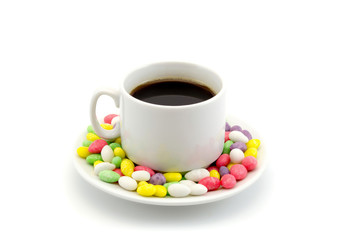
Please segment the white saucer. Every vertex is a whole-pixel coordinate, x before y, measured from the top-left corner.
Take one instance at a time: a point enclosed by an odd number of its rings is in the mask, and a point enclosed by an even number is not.
[[[79,146],[82,146],[82,142],[86,139],[86,132],[84,131],[79,137],[74,150],[74,164],[79,174],[89,183],[99,189],[105,192],[120,198],[135,202],[154,205],[174,206],[178,206],[202,204],[221,200],[232,196],[239,193],[251,185],[261,176],[264,171],[266,163],[265,147],[261,137],[258,134],[252,127],[232,116],[228,116],[227,121],[231,125],[239,125],[244,129],[248,130],[252,134],[253,138],[260,139],[261,141],[261,145],[258,150],[258,154],[257,158],[258,162],[256,169],[248,173],[247,177],[241,181],[238,181],[235,187],[231,189],[221,189],[209,192],[201,196],[190,196],[182,198],[164,197],[166,198],[150,197],[143,197],[134,192],[125,190],[116,183],[111,184],[101,181],[93,172],[93,166],[89,165],[85,160],[77,155],[76,150]]]

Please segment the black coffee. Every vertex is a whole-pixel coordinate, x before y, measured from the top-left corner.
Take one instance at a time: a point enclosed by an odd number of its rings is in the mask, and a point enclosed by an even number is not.
[[[198,103],[207,100],[211,98],[215,95],[212,90],[205,86],[192,82],[184,80],[176,79],[160,79],[145,83],[135,88],[130,94],[134,97],[140,100],[153,104],[173,106],[188,105]]]

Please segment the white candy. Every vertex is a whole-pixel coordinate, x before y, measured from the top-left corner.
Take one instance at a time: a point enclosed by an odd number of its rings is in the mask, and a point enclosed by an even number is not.
[[[206,177],[210,176],[210,174],[208,170],[204,168],[198,168],[200,169],[196,169],[192,170],[185,174],[185,178],[188,180],[193,180],[191,181],[197,182]]]
[[[136,180],[135,180],[130,177],[126,176],[123,176],[119,178],[118,182],[121,187],[127,190],[132,191],[136,190],[137,188],[137,184]]]
[[[98,176],[101,171],[106,170],[113,170],[117,167],[113,164],[108,162],[104,162],[97,164],[94,168],[94,174]]]
[[[201,195],[205,194],[208,190],[204,185],[200,184],[195,184],[190,187],[191,191],[190,194],[193,195]]]
[[[116,117],[114,117],[111,122],[111,124],[113,127],[120,122],[120,117],[118,116]]]
[[[173,197],[185,197],[189,195],[191,191],[191,189],[187,186],[183,184],[176,183],[171,185],[168,188],[168,193]]]
[[[229,139],[234,142],[238,142],[240,141],[244,143],[247,143],[249,140],[242,132],[238,131],[231,131],[229,135]]]
[[[101,156],[104,162],[111,162],[114,156],[114,153],[112,149],[109,145],[105,145],[102,149],[101,152]]]
[[[133,172],[131,177],[136,180],[139,181],[146,181],[150,180],[150,173],[146,171],[142,170],[140,171],[135,171]]]
[[[178,183],[182,184],[187,185],[185,186],[191,187],[191,186],[196,184],[194,181],[190,180],[182,180]]]
[[[243,154],[242,150],[236,148],[232,150],[231,150],[229,155],[230,155],[231,162],[234,163],[241,163],[241,162],[244,158],[244,152]]]

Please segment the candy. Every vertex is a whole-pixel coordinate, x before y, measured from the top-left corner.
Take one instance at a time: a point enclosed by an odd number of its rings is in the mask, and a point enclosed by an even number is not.
[[[225,142],[224,145],[223,150],[223,154],[229,154],[230,152],[230,147],[234,142],[230,140],[229,140]]]
[[[120,122],[120,117],[118,116],[116,117],[114,117],[111,121],[111,125],[114,126]]]
[[[93,141],[89,147],[88,149],[90,153],[101,153],[102,148],[107,145],[109,144],[104,140],[102,139],[98,139],[94,141]]]
[[[92,125],[89,125],[87,128],[87,132],[90,133],[91,133],[95,134],[95,130],[94,132]]]
[[[149,182],[154,185],[164,185],[166,183],[166,179],[162,173],[157,173],[153,175],[152,175]]]
[[[124,176],[124,175],[121,171],[121,169],[117,168],[116,167],[113,171],[119,174],[120,176]]]
[[[178,182],[169,182],[162,185],[168,190],[168,187],[172,185],[173,184],[180,183]],[[168,195],[169,195],[169,194],[168,193]]]
[[[100,180],[105,181],[103,182],[113,183],[118,181],[120,177],[121,176],[117,173],[111,170],[104,170],[100,172],[99,175]]]
[[[94,166],[94,171],[95,175],[99,175],[100,172],[104,170],[114,170],[116,168],[114,164],[107,162],[101,162]]]
[[[246,171],[251,171],[255,169],[257,165],[257,161],[255,157],[251,156],[248,156],[244,158],[241,163],[242,163],[242,165],[248,170]]]
[[[229,137],[230,132],[225,132],[224,142],[226,142],[231,139]]]
[[[110,143],[109,145],[112,149],[113,150],[118,147],[120,147],[122,146],[118,143],[112,142],[114,143]]]
[[[165,197],[167,194],[167,190],[164,186],[160,185],[155,185],[156,190],[154,196],[159,197]]]
[[[121,171],[125,176],[129,176],[130,177],[134,171],[134,164],[131,160],[127,159],[123,159],[120,166]]]
[[[231,127],[227,121],[225,124],[225,131],[230,131]]]
[[[234,163],[239,163],[243,160],[244,156],[244,154],[241,150],[236,148],[236,149],[231,150],[229,155],[230,155],[231,162]]]
[[[149,172],[150,176],[152,176],[156,173],[150,168],[145,166],[136,166],[134,170],[135,171],[145,170],[145,171]]]
[[[77,148],[77,153],[80,157],[85,158],[86,158],[91,154],[88,149],[88,147],[80,146],[82,147]]]
[[[142,170],[138,171],[134,171],[131,176],[134,179],[138,181],[148,181],[150,178],[150,173],[146,171]]]
[[[101,154],[93,154],[89,155],[86,159],[86,160],[89,164],[94,165],[95,161],[102,160],[103,160],[101,156]]]
[[[247,148],[254,148],[258,149],[260,145],[260,143],[261,143],[259,139],[253,139],[249,140],[246,144]]]
[[[91,132],[86,135],[87,140],[92,141],[94,141],[100,139],[100,137],[99,137],[94,133]]]
[[[194,181],[190,180],[182,180],[178,183],[182,184],[187,185],[185,186],[191,187],[191,186],[196,184]]]
[[[111,124],[105,124],[107,123],[103,124],[100,124],[101,127],[106,130],[110,130],[114,128],[113,127]]]
[[[119,178],[118,182],[121,187],[129,191],[133,191],[137,189],[138,186],[136,180],[135,180],[130,177],[126,176],[123,176]]]
[[[211,177],[215,177],[219,179],[220,179],[220,175],[218,171],[216,170],[212,170],[211,172],[210,170],[210,175]]]
[[[257,149],[255,148],[249,148],[245,151],[244,155],[245,157],[250,156],[252,156],[256,158],[257,156]]]
[[[100,163],[104,162],[101,160],[96,160],[93,164],[94,167]]]
[[[199,184],[201,184],[205,186],[208,190],[208,191],[212,191],[218,189],[220,186],[220,180],[218,178],[212,177],[206,177],[202,179],[199,182]]]
[[[232,131],[229,135],[230,140],[234,142],[238,142],[240,141],[246,143],[250,140],[240,131]]]
[[[191,186],[190,187],[190,191],[191,189],[190,195],[194,195],[196,196],[205,194],[208,190],[207,187],[201,184],[195,184]]]
[[[107,162],[111,162],[114,156],[114,153],[112,149],[109,145],[105,145],[102,149],[101,152],[101,156],[103,160],[103,161]]]
[[[227,167],[223,166],[221,166],[219,170],[219,173],[221,177],[225,175],[230,173],[230,171]]]
[[[114,142],[120,144],[121,144],[121,138],[119,137],[120,138],[116,138]]]
[[[82,146],[87,147],[89,147],[91,145],[92,141],[86,140],[84,140],[82,144]]]
[[[230,160],[230,156],[227,154],[222,154],[216,161],[216,165],[219,169],[221,166],[225,166],[229,164]]]
[[[116,147],[114,150],[114,155],[117,156],[121,157],[122,159],[125,158],[126,155],[123,149],[119,147]]]
[[[227,166],[228,169],[231,170],[231,168],[234,164],[235,166],[235,163],[231,163],[231,161]]]
[[[104,123],[111,124],[112,119],[118,116],[117,114],[110,114],[104,117]]]
[[[152,184],[146,184],[144,185],[143,185],[137,188],[137,190],[138,194],[142,196],[149,197],[155,194],[156,190],[156,187]]]
[[[230,172],[230,174],[234,176],[237,181],[241,180],[245,178],[247,174],[247,170],[243,165],[239,164],[235,164],[231,167]]]
[[[240,131],[249,139],[247,140],[251,140],[252,138],[252,136],[249,131],[245,130]]]
[[[185,197],[189,195],[191,191],[191,189],[187,186],[183,184],[176,183],[171,185],[170,185],[167,190],[168,190],[170,196],[175,197]]]
[[[197,182],[204,178],[208,176],[210,176],[210,174],[208,170],[204,168],[198,168],[200,169],[195,169],[190,171],[185,174],[185,178],[188,180],[193,180],[191,181]]]
[[[219,171],[219,168],[215,166],[211,166],[206,169],[210,172],[211,170],[215,170]]]
[[[138,187],[145,185],[146,185],[149,183],[145,181],[140,181],[137,186]]]
[[[115,168],[120,168],[122,159],[120,157],[116,156],[114,157],[113,157],[111,162],[117,167]]]
[[[174,172],[170,172],[163,174],[166,179],[167,182],[177,182],[181,180],[182,179],[182,175],[180,173]]]
[[[242,129],[239,125],[235,125],[231,127],[230,130],[231,131],[241,131]]]
[[[223,176],[222,177],[220,182],[222,187],[224,188],[229,189],[233,188],[236,184],[236,179],[233,175],[229,174],[227,174]]]
[[[247,149],[247,147],[245,143],[241,142],[235,142],[237,143],[233,143],[230,147],[230,151],[237,148],[243,151],[244,153]]]

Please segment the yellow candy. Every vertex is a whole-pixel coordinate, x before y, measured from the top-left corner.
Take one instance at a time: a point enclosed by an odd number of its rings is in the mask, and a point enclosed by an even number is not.
[[[93,165],[94,167],[98,164],[104,162],[102,160],[98,160],[96,161],[95,161]]]
[[[91,154],[88,150],[88,147],[87,147],[82,146],[77,149],[77,153],[80,157],[85,158]]]
[[[137,188],[137,190],[138,194],[142,196],[149,197],[155,194],[156,190],[156,187],[152,184],[146,184],[144,185],[143,185]]]
[[[116,138],[114,142],[120,144],[121,144],[121,138],[119,137],[120,138]]]
[[[228,169],[231,170],[231,167],[236,163],[229,163],[227,166]]]
[[[122,159],[125,158],[125,154],[126,155],[123,149],[119,147],[116,147],[114,150],[114,155],[117,156],[121,157]]]
[[[254,148],[258,149],[260,145],[260,143],[261,143],[259,139],[253,139],[249,140],[246,144],[247,148]]]
[[[149,184],[145,181],[141,181],[139,182],[137,187],[140,187],[144,185]]]
[[[162,185],[155,185],[156,191],[154,195],[154,196],[159,197],[165,197],[167,193],[167,189]]]
[[[210,171],[210,177],[214,177],[220,179],[220,173],[216,170],[214,169]]]
[[[132,177],[131,176],[134,171],[134,167],[135,167],[133,162],[131,160],[127,159],[123,159],[121,162],[120,168],[122,173],[126,176]]]
[[[244,155],[245,157],[250,156],[252,156],[256,158],[257,156],[257,149],[255,148],[249,148],[245,151]]]
[[[107,123],[103,124],[100,124],[101,127],[106,130],[110,130],[113,129],[113,126],[109,124],[105,124]]]
[[[93,133],[88,133],[86,136],[87,140],[92,141],[94,141],[100,139],[100,137]]]
[[[180,173],[176,172],[171,172],[163,174],[166,179],[167,182],[177,182],[181,180],[182,179],[182,175]]]

